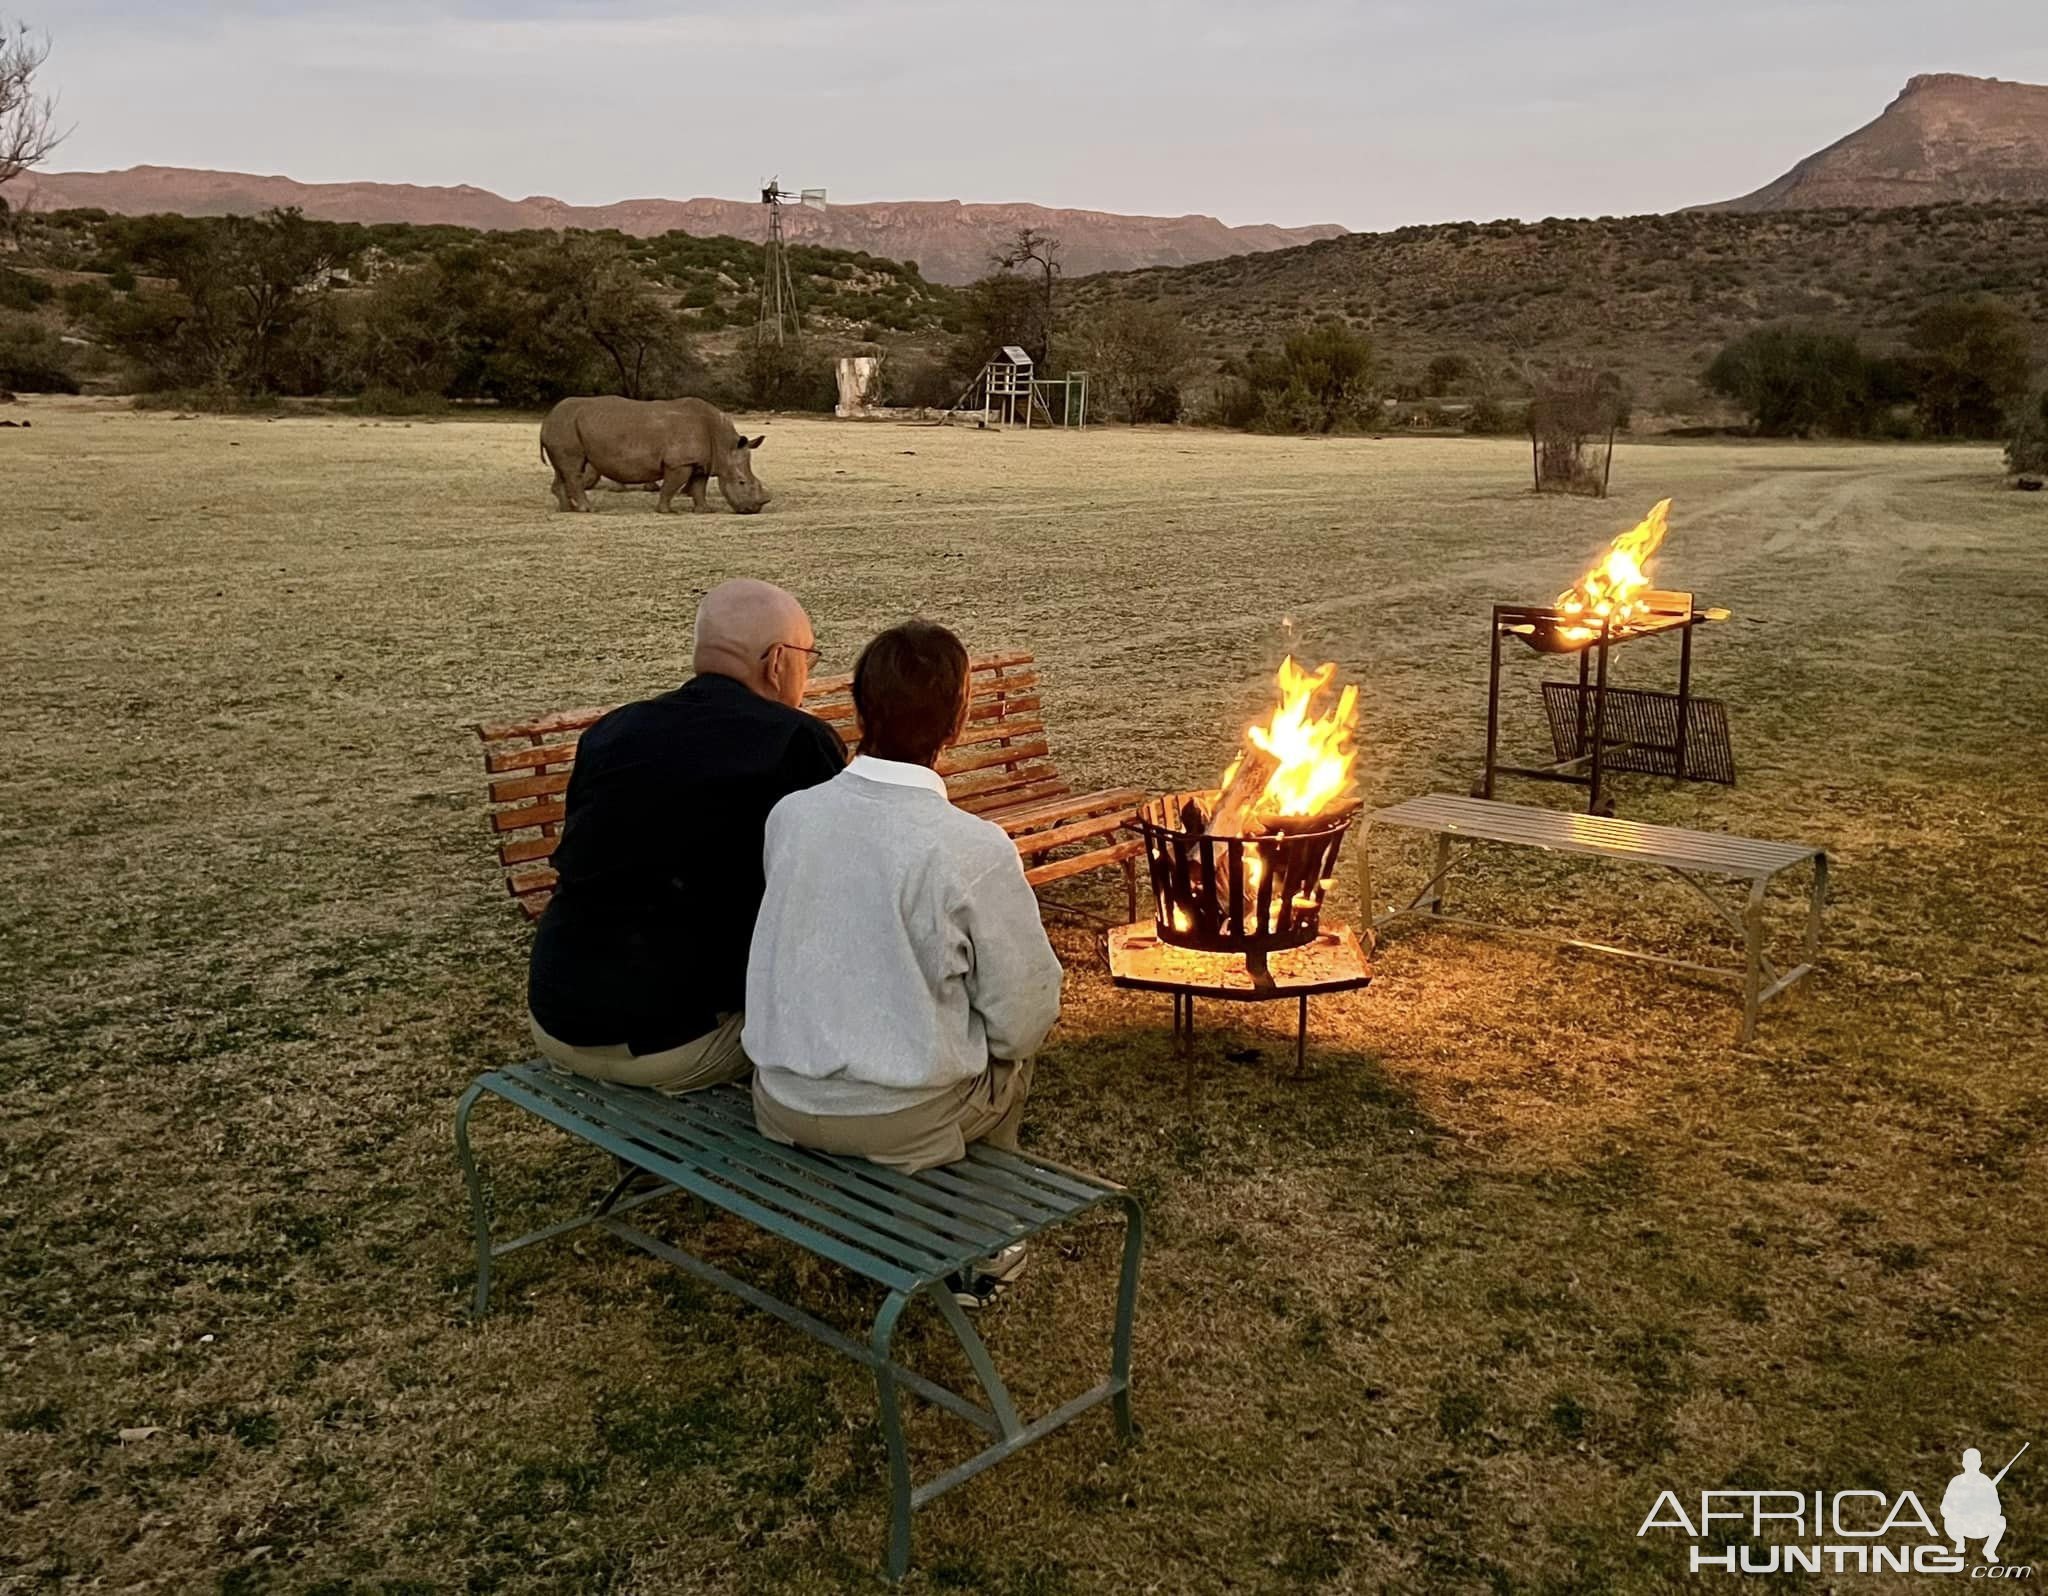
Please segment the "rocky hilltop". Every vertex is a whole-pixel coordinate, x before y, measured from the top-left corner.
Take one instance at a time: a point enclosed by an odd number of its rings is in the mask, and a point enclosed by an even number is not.
[[[1877,119],[1800,162],[1777,180],[1747,195],[1709,208],[1752,212],[1849,207],[1898,207],[1950,202],[2048,204],[2048,86],[1945,73],[1915,76]]]
[[[766,230],[763,209],[756,201],[636,199],[598,206],[577,206],[543,195],[514,200],[472,186],[438,187],[375,183],[302,184],[287,177],[139,165],[122,171],[42,173],[21,180],[22,198],[40,210],[97,207],[114,213],[242,214],[295,205],[313,217],[334,221],[448,224],[484,229],[564,228],[615,229],[641,237],[670,231],[760,239]],[[987,272],[991,254],[1022,225],[1048,230],[1063,242],[1063,267],[1070,274],[1188,264],[1340,236],[1345,229],[1329,224],[1292,228],[1261,224],[1232,227],[1211,216],[1153,217],[1015,204],[918,201],[835,205],[822,212],[792,206],[785,211],[786,231],[794,241],[914,261],[929,280],[961,284]]]

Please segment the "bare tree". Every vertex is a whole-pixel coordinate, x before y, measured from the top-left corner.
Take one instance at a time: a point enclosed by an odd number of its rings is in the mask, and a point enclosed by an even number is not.
[[[35,93],[35,77],[49,55],[49,41],[32,33],[25,23],[0,19],[0,187],[42,162],[65,137],[52,126],[53,100]]]
[[[1047,371],[1051,371],[1054,322],[1054,282],[1061,270],[1059,259],[1061,243],[1056,237],[1028,225],[1019,228],[1007,248],[993,258],[997,267],[1005,271],[1013,270],[1028,262],[1036,264],[1043,271],[1043,345],[1039,358]]]

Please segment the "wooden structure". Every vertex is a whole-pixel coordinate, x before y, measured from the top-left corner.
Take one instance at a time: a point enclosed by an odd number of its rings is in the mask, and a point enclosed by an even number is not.
[[[1089,381],[1087,372],[1072,372],[1057,378],[1038,378],[1032,356],[1019,345],[1007,345],[997,352],[949,409],[946,416],[979,414],[981,427],[1023,427],[1028,430],[1036,415],[1049,425],[1076,429],[1085,428]],[[1057,398],[1057,414],[1052,406]]]
[[[1491,799],[1499,776],[1583,786],[1588,790],[1588,813],[1613,814],[1614,804],[1605,791],[1608,770],[1622,770],[1733,786],[1735,772],[1725,704],[1692,695],[1693,631],[1699,623],[1725,617],[1725,612],[1698,610],[1692,594],[1653,589],[1642,596],[1648,613],[1621,626],[1603,618],[1595,634],[1583,637],[1588,621],[1546,605],[1495,604],[1492,614],[1485,764],[1473,796]],[[1577,682],[1544,681],[1542,691],[1555,759],[1548,765],[1503,764],[1499,753],[1503,642],[1513,639],[1540,655],[1577,655]],[[1614,687],[1610,682],[1610,652],[1638,639],[1675,633],[1681,641],[1676,693]]]
[[[1143,842],[1125,833],[1146,795],[1128,787],[1077,794],[1055,764],[1044,717],[1040,674],[1032,653],[1012,651],[981,656],[970,662],[971,702],[968,729],[942,756],[938,768],[955,803],[996,823],[1015,841],[1034,888],[1098,869],[1119,867],[1124,875],[1129,918],[1137,917],[1136,861]],[[560,837],[578,737],[608,710],[594,708],[475,726],[483,747],[490,815],[508,891],[531,918],[543,910],[557,878],[548,862]],[[803,707],[835,726],[853,752],[859,747],[849,674],[814,680]]]
[[[1176,946],[1160,938],[1156,924],[1147,922],[1112,928],[1106,938],[1112,984],[1123,989],[1164,992],[1173,997],[1173,1026],[1176,1048],[1184,1063],[1184,1092],[1193,1093],[1194,999],[1199,996],[1234,1002],[1298,1001],[1296,1069],[1303,1070],[1310,996],[1362,989],[1372,980],[1367,958],[1354,932],[1340,925],[1321,930],[1312,942],[1267,954],[1266,970],[1256,976],[1238,955]]]
[[[1500,844],[1664,867],[1700,895],[1743,939],[1744,957],[1741,966],[1712,965],[1531,931],[1518,932],[1569,946],[1740,981],[1744,1010],[1737,1040],[1746,1044],[1754,1035],[1759,1008],[1813,971],[1829,874],[1826,851],[1808,843],[1786,843],[1591,816],[1438,793],[1408,800],[1367,816],[1358,849],[1361,902],[1369,916],[1375,907],[1369,849],[1374,826],[1415,829],[1436,837],[1435,871],[1408,903],[1372,918],[1374,929],[1419,912],[1487,930],[1510,931],[1514,928],[1444,916],[1444,883],[1454,865],[1456,845]],[[1782,973],[1766,952],[1763,920],[1767,888],[1780,874],[1803,866],[1812,867],[1802,961]],[[1748,888],[1743,907],[1735,911],[1706,888],[1701,877],[1738,881]]]
[[[912,1512],[1104,1402],[1111,1403],[1120,1435],[1133,1434],[1129,1389],[1133,1324],[1143,1236],[1142,1205],[1119,1185],[1050,1162],[973,1144],[959,1162],[910,1176],[858,1158],[830,1156],[785,1146],[758,1134],[748,1087],[732,1083],[677,1096],[587,1080],[536,1061],[483,1075],[461,1097],[455,1115],[456,1148],[470,1199],[476,1259],[474,1313],[486,1313],[494,1260],[532,1244],[589,1227],[602,1230],[791,1325],[869,1368],[876,1380],[890,1491],[885,1567],[892,1580],[909,1568]],[[1002,1249],[1108,1206],[1123,1210],[1125,1231],[1107,1378],[1035,1419],[1025,1421],[947,1280]],[[490,1204],[468,1138],[471,1112],[486,1093],[522,1108],[582,1142],[612,1154],[633,1170],[588,1212],[494,1245],[490,1236]],[[630,1211],[680,1191],[880,1286],[885,1293],[865,1342],[625,1220]],[[898,1396],[907,1389],[981,1430],[992,1444],[913,1489]],[[931,1304],[959,1343],[984,1398],[979,1402],[906,1366],[891,1351],[895,1331],[906,1310],[920,1300]],[[653,1190],[633,1191],[639,1171],[654,1178]]]

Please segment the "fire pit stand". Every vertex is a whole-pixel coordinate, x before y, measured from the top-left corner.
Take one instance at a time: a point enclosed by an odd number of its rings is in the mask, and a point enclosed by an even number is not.
[[[1161,939],[1153,922],[1141,922],[1111,929],[1106,940],[1112,984],[1122,989],[1164,992],[1173,997],[1173,1029],[1176,1051],[1184,1063],[1183,1094],[1192,1097],[1194,1082],[1194,1006],[1197,996],[1236,1002],[1260,1002],[1294,998],[1298,1002],[1296,1071],[1304,1072],[1309,997],[1367,987],[1372,973],[1357,936],[1348,926],[1324,924],[1310,942],[1267,954],[1265,978],[1255,979],[1243,955],[1176,946]]]
[[[1620,626],[1603,619],[1595,636],[1574,637],[1571,631],[1589,624],[1552,606],[1495,604],[1490,629],[1490,666],[1485,767],[1472,795],[1491,799],[1499,776],[1573,784],[1588,788],[1588,813],[1612,814],[1614,805],[1605,792],[1607,772],[1618,770],[1733,785],[1735,774],[1724,703],[1693,696],[1691,685],[1693,630],[1710,615],[1695,608],[1692,593],[1656,591],[1644,595],[1649,613]],[[1499,753],[1503,638],[1514,638],[1540,655],[1577,655],[1577,681],[1544,681],[1542,691],[1553,746],[1554,762],[1540,766],[1503,763]],[[1610,686],[1610,653],[1615,648],[1639,639],[1675,633],[1681,642],[1676,693]]]

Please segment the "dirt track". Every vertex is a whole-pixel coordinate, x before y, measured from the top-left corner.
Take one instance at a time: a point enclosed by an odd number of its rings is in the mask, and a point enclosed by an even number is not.
[[[1283,1079],[1278,1018],[1204,1014],[1203,1100],[1180,1105],[1163,1003],[1109,992],[1086,935],[1062,931],[1070,991],[1032,1121],[1038,1147],[1138,1185],[1156,1215],[1138,1358],[1145,1445],[1124,1457],[1087,1426],[920,1518],[920,1580],[986,1589],[1086,1590],[1664,1583],[1681,1554],[1633,1537],[1655,1482],[1715,1487],[1745,1468],[1802,1489],[1873,1476],[1925,1491],[1965,1439],[1991,1453],[2043,1406],[2042,831],[2048,528],[2039,499],[2001,491],[1991,450],[1624,445],[1608,504],[1531,500],[1519,445],[1478,441],[1275,440],[1171,431],[1054,436],[774,421],[758,468],[778,499],[762,517],[657,515],[647,495],[602,495],[596,516],[555,514],[526,425],[166,419],[75,403],[23,405],[35,428],[0,440],[15,621],[0,642],[12,765],[0,926],[0,1281],[0,1589],[62,1567],[117,1588],[306,1588],[323,1579],[497,1589],[833,1588],[865,1568],[880,1532],[868,1402],[854,1371],[597,1243],[517,1264],[507,1314],[479,1338],[459,1325],[464,1241],[445,1115],[465,1076],[519,1054],[522,930],[492,877],[469,719],[625,698],[681,679],[694,596],[734,573],[784,581],[809,602],[832,670],[877,626],[916,610],[1045,661],[1055,745],[1077,780],[1167,786],[1211,781],[1276,662],[1282,624],[1364,686],[1366,799],[1468,786],[1482,739],[1487,603],[1551,596],[1656,497],[1677,498],[1658,578],[1735,612],[1700,643],[1699,689],[1731,701],[1739,787],[1623,787],[1623,814],[1826,843],[1838,860],[1822,973],[1738,1052],[1725,990],[1440,932],[1396,936],[1370,992],[1319,1005],[1311,1081]],[[1460,892],[1524,919],[1681,950],[1709,945],[1684,896],[1626,873],[1503,859]],[[1027,1389],[1077,1388],[1110,1240],[1090,1233],[1004,1310],[995,1345],[1028,1365]],[[508,1211],[576,1201],[596,1174],[504,1117],[485,1135]],[[717,1233],[718,1256],[773,1273],[794,1266],[736,1229]],[[1619,678],[1659,686],[1669,660],[1638,647]],[[799,1269],[816,1298],[855,1316],[858,1295]],[[926,1467],[958,1438],[924,1426]]]

